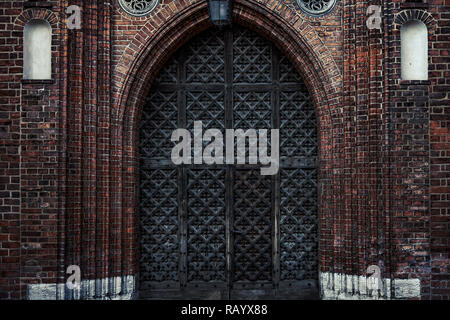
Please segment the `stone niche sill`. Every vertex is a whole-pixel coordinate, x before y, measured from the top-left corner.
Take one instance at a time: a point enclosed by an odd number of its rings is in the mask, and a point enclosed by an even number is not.
[[[53,79],[41,79],[43,80],[35,79],[23,79],[21,80],[22,84],[37,85],[50,84],[54,84],[55,82],[55,80]]]

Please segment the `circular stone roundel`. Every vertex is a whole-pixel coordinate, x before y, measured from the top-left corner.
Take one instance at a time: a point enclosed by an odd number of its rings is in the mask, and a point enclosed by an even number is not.
[[[299,6],[302,11],[309,15],[316,16],[320,16],[325,14],[331,11],[334,7],[337,1],[338,0],[297,0],[297,2]]]
[[[119,0],[119,4],[122,9],[129,14],[135,16],[144,16],[148,14],[155,9],[155,7],[159,4],[159,0]]]

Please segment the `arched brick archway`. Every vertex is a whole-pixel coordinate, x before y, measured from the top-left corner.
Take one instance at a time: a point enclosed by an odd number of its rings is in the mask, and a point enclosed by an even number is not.
[[[113,139],[112,144],[112,172],[122,172],[122,176],[115,176],[112,189],[113,213],[120,217],[122,233],[122,269],[128,274],[136,274],[138,254],[136,241],[138,232],[136,215],[137,201],[136,182],[138,177],[137,152],[138,125],[143,102],[155,76],[173,53],[196,34],[211,27],[209,20],[206,1],[199,1],[180,8],[163,21],[150,19],[126,49],[116,70],[114,82],[115,90],[112,124]],[[276,14],[264,5],[256,1],[237,0],[234,5],[233,21],[257,32],[274,43],[289,59],[302,77],[309,91],[313,97],[319,129],[319,226],[320,232],[319,265],[324,266],[328,258],[326,246],[322,245],[327,233],[333,232],[328,220],[333,192],[332,180],[334,135],[332,115],[339,111],[341,77],[340,72],[326,46],[322,43],[314,30],[308,23],[292,13],[289,8],[280,9],[281,15]],[[156,32],[155,25],[161,25]]]

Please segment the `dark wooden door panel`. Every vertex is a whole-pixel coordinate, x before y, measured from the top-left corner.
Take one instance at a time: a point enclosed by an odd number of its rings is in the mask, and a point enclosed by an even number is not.
[[[188,284],[193,283],[213,283],[219,285],[227,285],[226,237],[227,239],[226,229],[225,185],[226,169],[192,169],[188,168],[187,199],[187,217],[188,235],[187,239],[188,263]]]
[[[317,234],[317,135],[315,114],[309,94],[301,78],[286,58],[268,41],[249,30],[236,26],[225,30],[210,30],[198,36],[174,55],[155,80],[142,115],[140,134],[140,266],[139,286],[141,298],[160,299],[310,299],[318,297]],[[171,151],[175,143],[170,141],[173,130],[186,127],[193,135],[194,121],[203,121],[203,130],[215,128],[223,132],[227,129],[267,129],[280,128],[280,172],[274,176],[261,176],[259,165],[190,165],[174,166],[170,159]]]
[[[233,193],[233,221],[232,226],[233,250],[232,262],[233,276],[232,280],[234,289],[239,284],[242,289],[245,285],[248,287],[256,283],[258,288],[266,284],[272,284],[273,276],[273,240],[272,176],[261,176],[259,168],[250,170],[238,169],[234,170]]]

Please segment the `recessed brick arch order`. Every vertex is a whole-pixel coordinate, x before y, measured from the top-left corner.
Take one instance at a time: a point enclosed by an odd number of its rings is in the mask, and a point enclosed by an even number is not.
[[[56,15],[51,11],[47,9],[39,8],[35,8],[33,9],[29,9],[25,10],[15,19],[14,24],[14,31],[22,31],[26,23],[34,19],[41,19],[49,22],[53,30],[58,27],[58,19]]]
[[[138,264],[138,220],[137,209],[138,150],[139,120],[145,97],[149,90],[153,80],[165,63],[174,52],[198,33],[211,27],[206,0],[199,0],[172,8],[157,9],[126,48],[115,70],[113,81],[114,89],[112,119],[112,133],[111,172],[121,172],[121,175],[114,175],[112,185],[112,212],[120,217],[123,235],[122,272],[135,275]],[[336,132],[333,128],[335,123],[341,100],[340,88],[342,79],[341,74],[331,54],[311,26],[291,9],[287,7],[278,8],[277,13],[261,2],[253,0],[235,0],[233,14],[233,22],[244,26],[257,32],[270,40],[286,55],[302,77],[314,101],[319,130],[319,227],[320,233],[319,254],[321,267],[327,265],[328,250],[332,250],[325,241],[334,228],[329,224],[333,197],[332,171],[334,167],[334,154],[341,151],[333,149]]]

